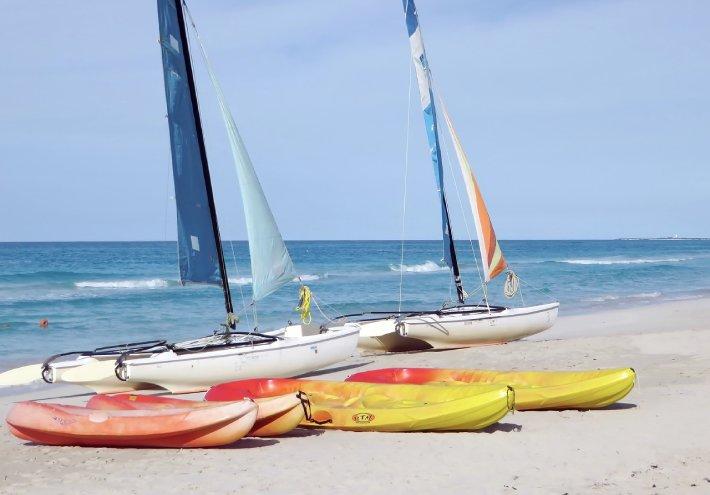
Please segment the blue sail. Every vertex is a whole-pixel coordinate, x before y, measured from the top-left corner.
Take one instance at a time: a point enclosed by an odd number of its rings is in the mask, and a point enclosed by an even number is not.
[[[209,175],[201,128],[189,61],[189,51],[183,22],[175,0],[157,0],[165,88],[170,136],[178,229],[178,254],[181,283],[193,282],[197,283],[224,284],[220,268],[221,250],[218,246],[219,236],[209,180]]]
[[[452,270],[459,301],[464,303],[464,293],[459,273],[444,186],[444,178],[435,102],[433,94],[430,70],[424,46],[416,8],[413,0],[403,0],[406,23],[410,44],[411,53],[415,68],[428,143],[434,170],[437,191],[440,199],[444,260]]]

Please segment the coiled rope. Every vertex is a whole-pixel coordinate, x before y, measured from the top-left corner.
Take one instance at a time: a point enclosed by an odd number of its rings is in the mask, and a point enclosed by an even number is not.
[[[506,275],[504,286],[504,296],[509,299],[512,299],[518,293],[520,286],[520,280],[518,276],[511,270],[509,270]]]
[[[299,291],[299,301],[298,305],[295,309],[300,313],[301,320],[303,324],[310,324],[312,320],[311,309],[311,291],[308,286],[302,285]]]

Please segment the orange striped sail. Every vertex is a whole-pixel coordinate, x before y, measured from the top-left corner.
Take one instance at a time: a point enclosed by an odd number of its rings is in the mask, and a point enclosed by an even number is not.
[[[470,204],[475,221],[485,279],[486,283],[505,270],[507,263],[497,240],[490,217],[476,180],[447,110],[442,101],[442,108],[446,123],[452,139],[468,195]]]

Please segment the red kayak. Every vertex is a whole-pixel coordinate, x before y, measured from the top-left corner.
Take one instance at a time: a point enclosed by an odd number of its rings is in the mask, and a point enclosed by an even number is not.
[[[282,435],[296,428],[303,418],[304,412],[300,399],[293,393],[268,398],[255,400],[258,407],[257,419],[253,427],[246,436],[267,437]],[[100,394],[92,397],[87,403],[86,408],[106,410],[168,410],[177,408],[186,409],[198,409],[213,406],[215,402],[198,401],[173,398],[155,395],[121,394],[112,395]]]
[[[211,387],[205,395],[205,400],[210,402],[217,401],[226,401],[233,400],[234,397],[240,397],[249,398],[255,400],[276,397],[285,394],[294,394],[302,390],[304,384],[312,384],[325,383],[314,380],[306,380],[290,378],[272,378],[270,379],[252,379],[238,380],[217,385]]]
[[[230,403],[216,404],[212,407],[162,410],[98,410],[82,407],[29,401],[16,404],[9,412],[6,419],[10,431],[18,438],[45,445],[99,446],[108,447],[165,447],[174,448],[213,447],[231,444],[245,436],[253,426],[257,416],[257,406],[253,401],[242,400]]]

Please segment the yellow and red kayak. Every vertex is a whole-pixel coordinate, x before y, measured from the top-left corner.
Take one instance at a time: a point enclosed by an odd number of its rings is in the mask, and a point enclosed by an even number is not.
[[[459,385],[486,384],[505,384],[514,388],[516,394],[515,406],[517,410],[569,409],[588,409],[603,408],[620,400],[628,394],[634,386],[636,375],[632,368],[609,369],[588,371],[504,371],[425,368],[387,368],[353,374],[345,381],[354,382],[412,384],[455,384]]]
[[[304,411],[301,401],[294,392],[279,396],[254,400],[258,407],[257,418],[252,428],[246,436],[269,437],[282,435],[297,427],[304,417]],[[86,408],[105,410],[160,410],[200,408],[215,406],[216,402],[198,401],[172,398],[154,395],[122,394],[109,395],[105,394],[99,394],[92,397],[86,404]]]
[[[167,447],[174,448],[213,447],[231,444],[243,437],[250,431],[257,417],[257,405],[248,399],[224,404],[216,404],[212,407],[162,410],[98,410],[82,407],[29,401],[16,404],[9,412],[6,419],[10,431],[19,438],[40,444],[55,445],[122,447]]]
[[[212,387],[204,397],[209,401],[222,401],[246,397],[257,399],[290,393],[301,392],[307,411],[305,419],[301,422],[301,426],[359,431],[380,431],[393,432],[416,431],[465,431],[482,429],[496,422],[512,410],[515,398],[513,390],[508,386],[500,384],[453,387],[418,385],[390,385],[297,379],[253,379],[230,382]]]

